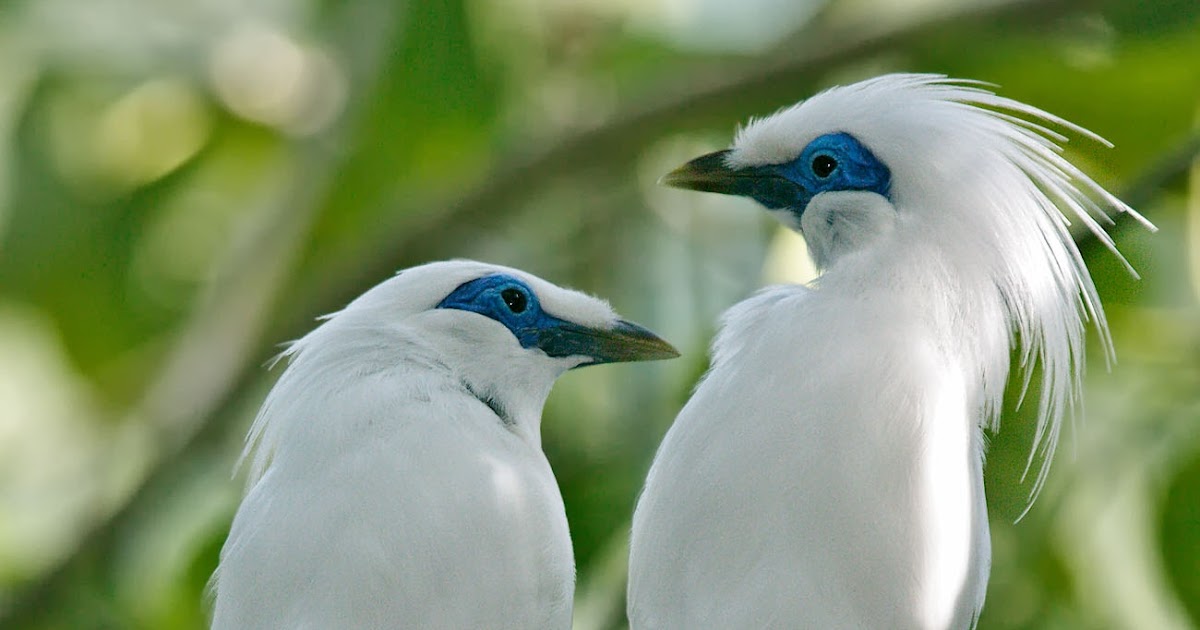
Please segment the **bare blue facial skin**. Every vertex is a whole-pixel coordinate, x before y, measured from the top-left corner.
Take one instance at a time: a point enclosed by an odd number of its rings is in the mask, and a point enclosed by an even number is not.
[[[538,348],[550,357],[581,357],[586,359],[575,367],[592,364],[673,357],[678,355],[675,350],[647,329],[623,320],[616,320],[608,328],[592,328],[568,321],[545,312],[535,292],[522,280],[505,274],[494,274],[463,283],[439,303],[437,308],[456,309],[477,313],[498,322],[507,328],[523,348]]]
[[[868,149],[849,133],[840,132],[820,136],[809,143],[795,159],[785,163],[735,168],[728,165],[729,151],[718,151],[693,160],[663,180],[667,184],[689,189],[749,197],[771,210],[789,210],[799,219],[814,196],[823,192],[844,191],[865,191],[874,192],[890,200],[891,175],[889,169]]]

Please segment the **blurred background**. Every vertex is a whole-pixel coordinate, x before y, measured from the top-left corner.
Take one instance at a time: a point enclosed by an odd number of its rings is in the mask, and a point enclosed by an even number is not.
[[[1021,522],[1032,480],[1021,480],[1033,426],[1012,395],[1003,432],[993,436],[987,471],[995,560],[981,628],[1183,629],[1200,627],[1200,43],[1200,3],[1195,0],[338,0],[0,0],[0,628],[193,629],[207,626],[205,588],[243,488],[233,469],[252,415],[276,376],[263,365],[287,341],[397,269],[434,259],[472,257],[514,266],[608,298],[620,312],[663,333],[684,353],[676,362],[594,368],[565,375],[547,403],[543,442],[562,486],[578,560],[577,629],[623,628],[625,551],[632,504],[659,440],[701,373],[718,313],[765,283],[812,277],[804,246],[747,200],[656,188],[657,177],[692,156],[727,145],[738,122],[792,103],[823,87],[891,71],[930,71],[993,82],[1002,94],[1049,110],[1108,137],[1115,150],[1075,138],[1068,156],[1159,225],[1158,235],[1121,220],[1113,233],[1144,279],[1136,281],[1094,240],[1080,240],[1109,312],[1119,360],[1108,372],[1093,334],[1085,413],[1067,432],[1044,494]]]

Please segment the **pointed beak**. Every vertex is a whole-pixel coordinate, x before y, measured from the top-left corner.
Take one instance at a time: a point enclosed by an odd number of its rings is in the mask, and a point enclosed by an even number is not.
[[[609,328],[590,328],[570,322],[564,322],[557,326],[539,331],[536,345],[552,357],[582,356],[589,358],[582,365],[591,365],[605,363],[659,360],[678,357],[679,353],[673,346],[642,326],[623,320],[618,320]]]
[[[737,180],[745,176],[726,165],[730,150],[722,150],[701,156],[690,161],[665,175],[659,180],[659,184],[670,187],[708,192],[729,193],[737,186]]]
[[[690,161],[661,178],[659,184],[677,188],[747,197],[751,198],[769,209],[796,207],[803,208],[810,195],[797,183],[786,178],[774,166],[757,166],[733,168],[726,164],[730,150],[723,150],[704,155]]]

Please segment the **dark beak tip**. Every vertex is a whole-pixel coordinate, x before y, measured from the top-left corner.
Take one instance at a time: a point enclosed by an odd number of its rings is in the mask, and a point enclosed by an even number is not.
[[[659,178],[658,184],[666,187],[707,192],[720,192],[727,188],[728,183],[733,176],[733,170],[725,163],[730,150],[722,150],[700,156],[671,171]]]
[[[622,331],[624,338],[633,352],[629,358],[635,361],[644,361],[672,359],[681,356],[678,350],[671,344],[649,330],[641,326],[621,319],[615,329]]]
[[[667,360],[677,358],[681,356],[678,350],[668,343],[662,340],[661,346],[657,344],[652,348],[648,348],[645,352],[640,355],[638,360],[643,361]]]
[[[624,320],[618,320],[606,326],[593,327],[567,322],[540,332],[537,344],[539,348],[551,357],[566,357],[571,356],[586,357],[591,360],[576,366],[672,359],[680,356],[679,351],[663,339],[644,327]]]
[[[695,182],[696,173],[684,165],[661,176],[657,181],[657,185],[671,188],[686,189]]]

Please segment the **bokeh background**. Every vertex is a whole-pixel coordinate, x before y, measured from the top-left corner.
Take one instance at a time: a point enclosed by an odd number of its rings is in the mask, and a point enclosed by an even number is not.
[[[1107,372],[1093,332],[1085,414],[1067,432],[1044,494],[1019,523],[1032,483],[1021,478],[1033,425],[1012,396],[1003,431],[992,438],[987,477],[995,561],[981,628],[1180,629],[1200,627],[1200,4],[1195,0],[290,0],[11,0],[0,2],[0,628],[189,629],[206,627],[205,588],[243,488],[232,471],[251,417],[276,376],[263,365],[281,344],[399,268],[435,259],[468,256],[515,266],[610,299],[620,312],[665,334],[684,354],[676,362],[591,368],[564,376],[547,404],[543,441],[564,493],[578,559],[577,629],[623,628],[625,551],[632,504],[657,443],[701,373],[718,313],[765,283],[812,277],[803,244],[745,200],[656,188],[656,178],[683,160],[727,144],[738,121],[773,111],[827,86],[890,71],[927,71],[987,80],[1007,95],[1067,117],[1112,140],[1115,150],[1076,138],[1068,155],[1157,223],[1157,235],[1120,220],[1113,233],[1144,279],[1135,281],[1094,240],[1080,240],[1110,315],[1119,361]]]

